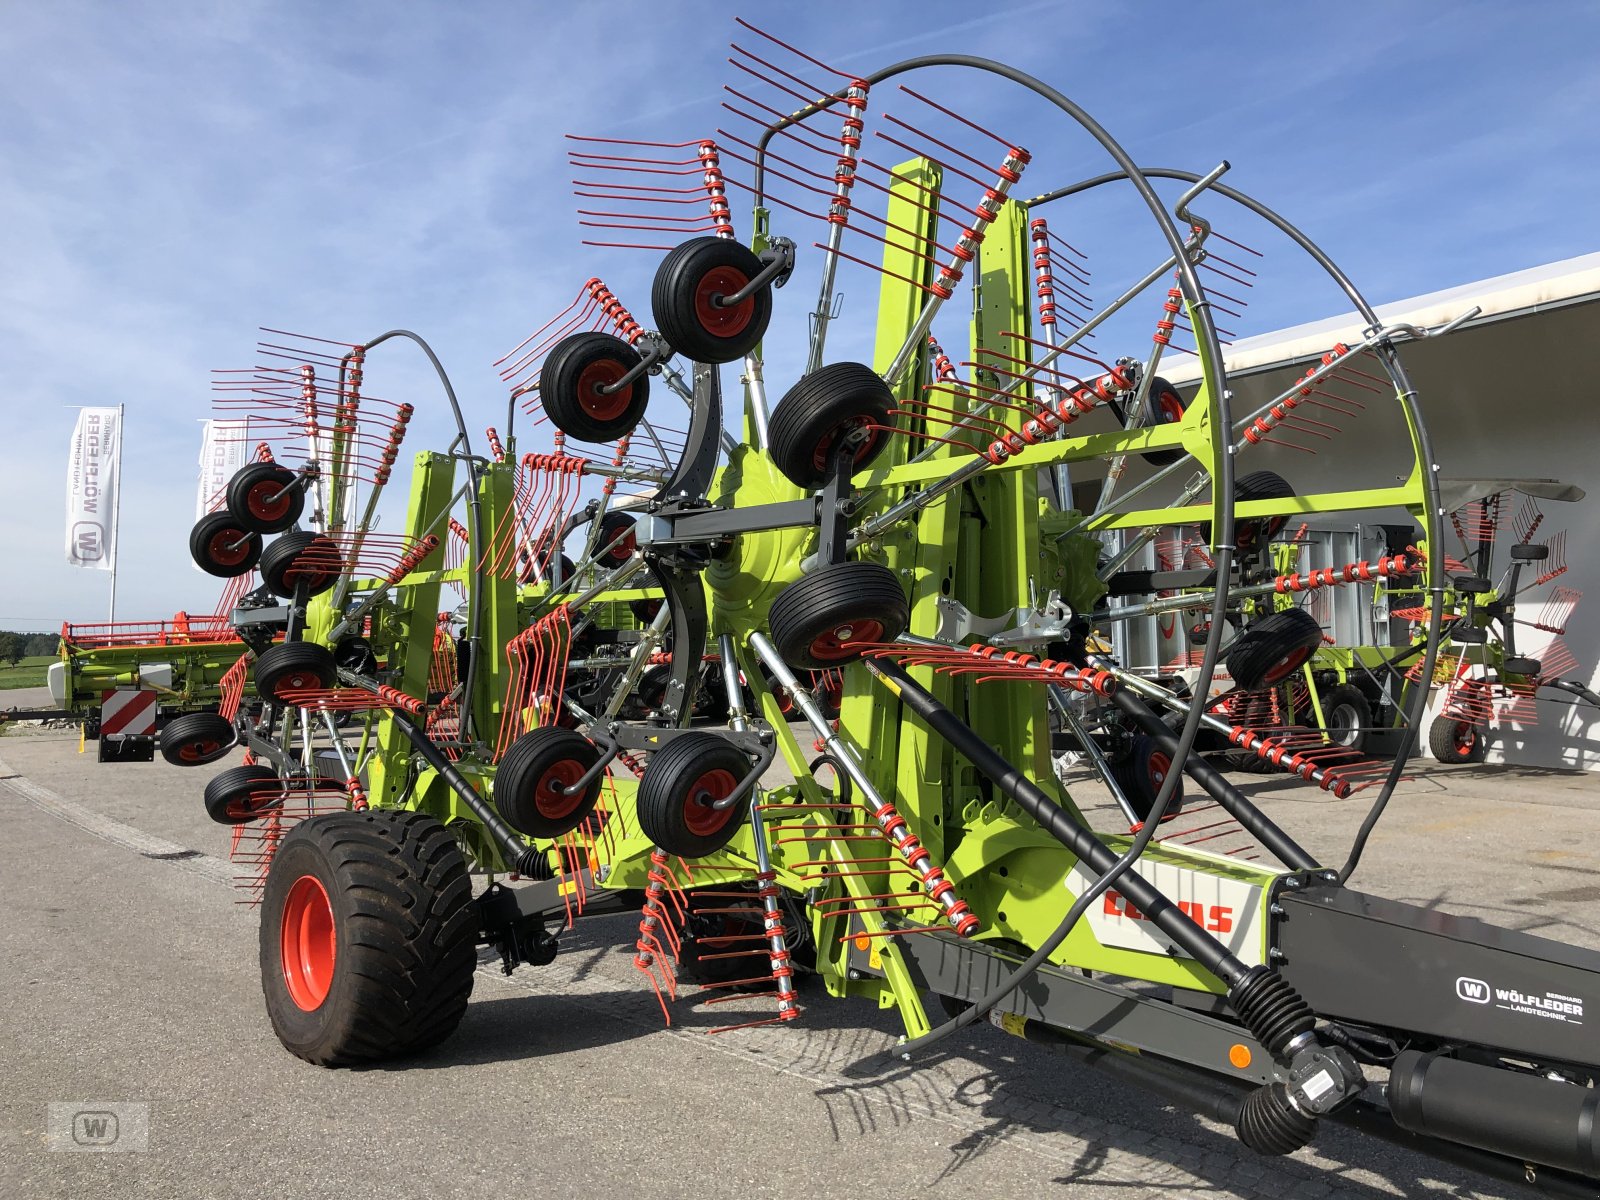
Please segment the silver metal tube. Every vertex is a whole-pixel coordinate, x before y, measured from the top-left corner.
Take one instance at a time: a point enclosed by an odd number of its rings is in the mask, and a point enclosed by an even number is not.
[[[779,974],[780,969],[789,968],[789,952],[783,928],[783,915],[772,887],[773,871],[765,825],[761,810],[762,790],[758,782],[752,789],[749,804],[749,817],[756,860],[769,958],[773,969],[780,1015],[797,1012],[795,992],[790,974]],[[733,637],[725,633],[718,638],[722,674],[729,706],[731,728],[737,732],[749,731],[750,721],[744,703]]]
[[[1139,824],[1140,819],[1113,775],[1109,761],[1070,707],[1064,689],[1053,684],[1048,687],[1049,698],[1071,733],[1075,737],[1109,789],[1115,801],[1131,825]]]
[[[805,373],[809,373],[821,367],[828,323],[833,319],[832,315],[839,250],[849,210],[848,201],[854,182],[860,143],[859,133],[860,119],[855,107],[847,104],[845,109],[849,115],[841,136],[841,148],[836,167],[834,198],[830,205],[830,215],[839,216],[839,220],[829,222],[828,242],[823,258],[822,273],[817,306],[811,316],[810,338]],[[844,97],[861,100],[860,108],[865,109],[866,89],[853,85],[844,92]]]
[[[747,390],[747,399],[759,450],[765,450],[769,444],[768,421],[769,415],[762,372],[762,361],[752,353],[744,358],[744,373],[742,380]],[[723,429],[723,438],[728,436]]]
[[[662,642],[666,627],[671,618],[670,606],[664,603],[653,621],[644,631],[627,667],[617,685],[603,713],[603,719],[607,721],[615,719],[627,697],[634,689],[648,664],[648,660]]]
[[[334,723],[331,714],[323,707],[319,712],[330,736],[334,750],[341,764],[346,780],[355,778],[356,772],[347,753],[343,740]]]
[[[999,396],[1009,396],[1019,391],[1039,371],[1049,366],[1118,311],[1136,298],[1178,264],[1176,256],[1170,256],[1159,266],[1073,332],[1068,338],[1046,353],[1036,362],[1021,371],[1017,378],[1000,392]],[[922,461],[936,451],[935,445],[908,460],[913,463]],[[985,401],[974,409],[971,415],[980,416],[992,406],[993,401]]]

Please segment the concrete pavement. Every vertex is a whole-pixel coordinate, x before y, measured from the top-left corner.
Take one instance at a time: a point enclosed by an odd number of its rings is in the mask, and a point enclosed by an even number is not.
[[[0,1110],[1,1195],[24,1197],[482,1196],[503,1188],[538,1196],[808,1196],[1017,1195],[1049,1190],[1077,1197],[1485,1197],[1521,1194],[1336,1128],[1324,1129],[1313,1148],[1287,1160],[1263,1160],[1242,1149],[1229,1132],[982,1026],[927,1066],[870,1079],[851,1072],[851,1064],[893,1042],[894,1019],[861,1002],[835,1002],[809,988],[802,1022],[707,1036],[712,1019],[680,1007],[671,1030],[620,944],[631,943],[632,918],[604,918],[567,935],[556,963],[506,979],[486,964],[460,1031],[434,1053],[386,1069],[327,1071],[299,1062],[279,1047],[262,1012],[256,963],[256,917],[224,882],[228,831],[205,820],[198,797],[210,770],[100,763],[76,752],[76,734],[13,732],[0,741],[0,1041],[7,1047]],[[1590,945],[1600,944],[1590,913],[1600,893],[1600,788],[1587,777],[1476,770],[1426,771],[1397,797],[1357,881],[1369,889]],[[89,1155],[44,1150],[45,1105],[54,1099],[143,1100],[151,1105],[149,1153]],[[1249,785],[1316,852],[1344,845],[1366,807],[1262,780]]]

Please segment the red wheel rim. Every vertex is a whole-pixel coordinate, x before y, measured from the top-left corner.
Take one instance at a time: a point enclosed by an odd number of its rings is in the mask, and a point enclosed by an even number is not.
[[[1458,751],[1464,753],[1470,753],[1477,741],[1477,736],[1474,727],[1467,723],[1461,723],[1457,725],[1454,741],[1455,746]]]
[[[873,423],[869,417],[855,417],[842,422],[820,440],[813,458],[813,467],[819,471],[826,471],[830,464],[835,444],[859,430],[870,429]],[[871,430],[870,435],[862,440],[854,450],[853,463],[859,463],[869,456],[883,435],[881,430]]]
[[[563,759],[549,766],[540,777],[535,789],[535,805],[540,815],[549,820],[562,820],[572,815],[580,806],[585,792],[566,793],[566,789],[573,787],[586,772],[586,768],[577,760]]]
[[[290,691],[319,687],[321,683],[320,677],[314,673],[295,672],[277,681],[272,690],[275,695],[281,695]]]
[[[216,564],[224,566],[234,566],[246,560],[250,551],[251,539],[245,531],[231,528],[220,530],[214,534],[207,544],[208,555]]]
[[[1152,797],[1157,795],[1171,768],[1171,757],[1161,751],[1154,751],[1149,755],[1148,764],[1149,779],[1152,789]]]
[[[711,269],[699,279],[694,292],[694,308],[696,320],[707,333],[722,338],[731,338],[744,331],[750,324],[754,316],[756,295],[752,295],[735,305],[723,307],[715,303],[718,298],[736,293],[746,286],[749,280],[743,272],[732,266],[722,266]]]
[[[736,805],[720,810],[709,807],[710,802],[721,799],[733,793],[738,781],[731,772],[723,769],[713,769],[699,776],[687,791],[684,807],[684,823],[692,834],[702,837],[716,834],[732,819]]]
[[[624,537],[612,547],[607,556],[613,563],[620,563],[626,561],[637,550],[637,539],[636,534],[631,528]]]
[[[1176,392],[1163,392],[1157,401],[1157,406],[1165,422],[1170,423],[1180,421],[1185,414],[1186,408],[1181,397]]]
[[[875,619],[868,618],[863,620],[841,622],[832,629],[815,638],[809,648],[811,656],[818,661],[840,661],[856,657],[860,646],[880,640],[883,633],[883,624]]]
[[[1290,675],[1304,663],[1311,653],[1310,649],[1296,649],[1283,656],[1266,672],[1263,683],[1270,684],[1275,683]]]
[[[632,399],[633,387],[631,383],[615,392],[603,393],[600,388],[613,386],[627,374],[628,366],[613,358],[598,358],[585,366],[579,374],[576,386],[577,398],[580,406],[586,414],[598,421],[616,420],[625,413]]]
[[[276,521],[289,513],[294,493],[273,480],[265,480],[249,488],[246,498],[246,508],[251,515],[262,521]]]
[[[293,1002],[305,1012],[315,1011],[327,998],[333,981],[337,942],[331,905],[326,889],[315,876],[305,875],[295,881],[285,902],[280,933],[280,956],[286,987]]]
[[[177,748],[177,756],[181,759],[188,762],[197,762],[219,750],[222,743],[213,739],[186,742]]]

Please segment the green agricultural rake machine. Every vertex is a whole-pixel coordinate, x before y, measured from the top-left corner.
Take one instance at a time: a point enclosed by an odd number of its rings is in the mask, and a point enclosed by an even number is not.
[[[1230,1121],[1255,1152],[1293,1153],[1328,1119],[1549,1190],[1594,1195],[1600,1149],[1593,1118],[1600,1058],[1582,1020],[1600,973],[1596,954],[1353,891],[1347,883],[1405,765],[1324,757],[1224,719],[1204,702],[1224,655],[1236,681],[1266,687],[1303,666],[1322,634],[1300,607],[1248,617],[1243,605],[1273,534],[1310,514],[1405,510],[1440,545],[1436,469],[1398,344],[1446,331],[1386,326],[1316,244],[1262,204],[1205,173],[1144,169],[1089,116],[1049,85],[989,60],[946,54],[843,75],[755,30],[756,50],[735,46],[734,130],[679,144],[573,140],[586,229],[666,232],[645,327],[601,280],[498,365],[512,392],[504,423],[479,454],[442,367],[456,440],[415,456],[402,531],[379,534],[375,520],[411,412],[366,390],[368,360],[409,332],[354,345],[269,335],[259,367],[218,377],[228,412],[247,406],[262,447],[190,543],[206,570],[261,575],[233,615],[250,652],[235,664],[223,713],[185,731],[197,762],[247,752],[206,786],[207,811],[237,829],[236,859],[261,909],[261,969],[269,1018],[291,1052],[325,1066],[393,1058],[437,1044],[460,1022],[482,946],[510,969],[550,962],[565,928],[599,913],[638,912],[633,965],[669,1021],[694,1003],[740,1002],[718,1029],[797,1020],[824,995],[872,1000],[904,1023],[896,1063],[980,1018]],[[1233,410],[1208,282],[1237,246],[1213,226],[1225,211],[1265,224],[1324,270],[1372,326],[1260,412]],[[1299,496],[1250,465],[1261,443],[1311,418],[1323,384],[1359,370],[1405,418],[1410,471],[1370,486]],[[1369,789],[1373,807],[1344,863],[1323,862],[1194,751],[1205,735],[1335,796]],[[1008,84],[1108,171],[1023,198],[1035,155],[914,89],[953,75]],[[1140,593],[1203,588],[1203,643],[1182,686],[1119,664],[1098,627]],[[1096,303],[1074,204],[1130,196],[1149,237],[1094,270],[1127,283]],[[1175,523],[1205,528],[1206,580],[1134,579],[1138,548]],[[1055,729],[1073,737],[1095,769],[1096,795],[1074,800],[1051,771]],[[1400,564],[1431,603],[1422,670],[1434,671],[1444,584],[1409,547]],[[838,318],[843,279],[879,277],[873,328]],[[1203,381],[1187,404],[1157,372],[1186,341]],[[518,453],[517,410],[549,423],[549,448]],[[729,188],[753,197],[749,245],[736,238]],[[793,349],[780,399],[769,405],[767,367]],[[778,233],[809,219],[823,232],[813,247]],[[1376,567],[1352,562],[1317,585],[1369,578]],[[801,281],[817,286],[815,306],[783,311]],[[725,399],[723,367],[738,364],[740,404]],[[886,93],[903,115],[868,116]],[[1122,354],[1089,348],[1116,333]]]

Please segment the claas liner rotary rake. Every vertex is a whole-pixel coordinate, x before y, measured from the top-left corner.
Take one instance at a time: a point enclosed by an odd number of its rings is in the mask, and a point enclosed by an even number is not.
[[[267,1012],[287,1048],[329,1066],[403,1056],[449,1036],[467,1005],[479,945],[497,949],[505,969],[549,962],[574,920],[633,909],[643,1003],[743,1001],[721,1027],[803,1020],[802,994],[872,998],[904,1020],[895,1062],[980,1018],[1228,1119],[1255,1152],[1293,1153],[1329,1119],[1544,1188],[1594,1194],[1597,1047],[1582,1021],[1600,975],[1597,955],[1354,891],[1347,884],[1406,759],[1359,771],[1230,723],[1201,703],[1225,649],[1238,685],[1269,687],[1302,664],[1321,638],[1300,607],[1243,620],[1246,583],[1278,529],[1309,514],[1404,509],[1440,545],[1436,468],[1396,344],[1445,331],[1385,326],[1322,251],[1287,221],[1209,173],[1143,169],[1083,111],[1048,85],[986,59],[931,55],[860,76],[839,73],[746,25],[726,105],[736,129],[681,143],[571,142],[585,229],[661,241],[647,329],[600,279],[501,363],[511,408],[478,454],[441,368],[458,435],[447,450],[416,455],[404,532],[379,535],[373,521],[411,411],[368,395],[362,373],[399,331],[360,345],[269,337],[258,369],[219,377],[227,405],[248,405],[263,448],[191,541],[207,570],[261,573],[233,616],[248,644],[199,759],[247,751],[206,788],[209,812],[236,827],[243,882],[259,905]],[[1361,343],[1332,350],[1295,390],[1257,413],[1232,410],[1207,281],[1238,249],[1212,223],[1242,212],[1309,256],[1373,323]],[[1205,530],[1209,623],[1188,688],[1170,687],[1115,662],[1092,620],[1139,545],[1176,524]],[[1300,422],[1332,427],[1316,389],[1349,369],[1375,380],[1408,429],[1410,471],[1372,487],[1298,496],[1254,457]],[[1372,810],[1344,864],[1321,862],[1193,750],[1203,732],[1334,795],[1369,789]],[[1034,156],[911,87],[951,72],[1008,85],[1107,160],[1107,173],[1022,199]],[[1104,262],[1062,239],[1077,201],[1130,195],[1155,248]],[[1052,720],[1074,733],[1128,822],[1097,831],[1051,773]],[[778,288],[818,285],[781,398],[769,405],[764,366],[786,320]],[[862,332],[834,319],[847,274],[879,276],[870,363],[831,351]],[[1434,672],[1443,584],[1410,552],[1400,564],[1431,603],[1423,677]],[[1187,404],[1157,374],[1163,353],[1196,354],[1204,379]],[[722,368],[737,363],[743,436],[726,432]],[[549,423],[549,448],[518,454],[517,411]],[[753,197],[749,245],[735,237],[731,191]],[[1197,811],[1231,843],[1170,834]],[[1090,299],[1091,273],[1130,278],[1109,302]],[[1135,329],[1120,357],[1088,348],[1117,328]],[[935,1026],[923,1001],[931,992],[960,1014]],[[813,245],[777,234],[808,220],[823,232]],[[955,342],[954,322],[971,323],[967,357],[945,354]],[[247,675],[262,707],[241,716]],[[796,781],[773,784],[779,752]],[[1407,697],[1412,730],[1426,694]]]

